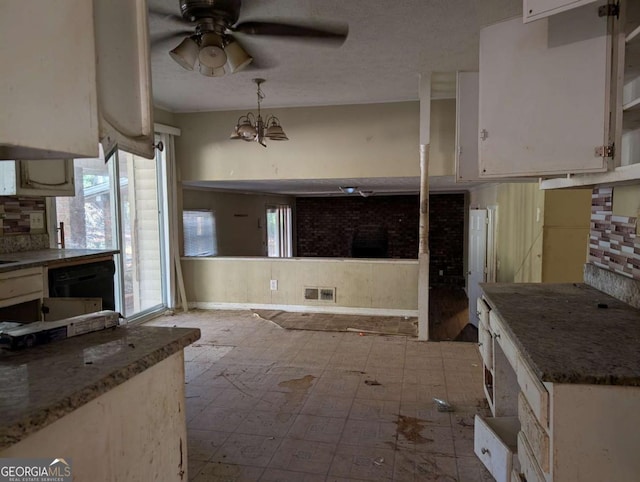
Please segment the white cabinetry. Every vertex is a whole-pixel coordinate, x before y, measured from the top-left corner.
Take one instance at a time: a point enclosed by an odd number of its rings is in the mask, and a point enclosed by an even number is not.
[[[0,117],[0,159],[36,159],[74,157],[97,157],[98,126],[92,3],[85,0],[67,0],[59,2],[44,2],[40,0],[0,1],[0,63],[2,67],[0,78],[0,103],[2,110]]]
[[[456,114],[456,182],[464,182],[475,181],[479,180],[478,165],[478,137],[479,77],[478,72],[457,72]]]
[[[485,390],[493,416],[487,419],[477,416],[475,422],[474,451],[497,481],[521,480],[541,482],[597,482],[608,480],[636,482],[640,471],[640,460],[637,455],[640,438],[637,429],[640,424],[640,413],[636,408],[640,403],[640,388],[632,386],[578,383],[568,383],[574,373],[568,374],[566,383],[546,382],[540,379],[528,358],[507,328],[508,322],[491,309],[491,301],[479,299],[480,331],[487,329],[494,343],[492,357],[484,348],[485,333],[480,351],[483,359],[485,378]],[[597,347],[584,346],[585,353],[596,353]],[[556,357],[562,350],[549,350],[548,357]]]
[[[124,149],[149,158],[153,156],[153,128],[146,0],[93,0],[66,0],[62,2],[43,2],[39,0],[24,0],[0,3],[0,61],[4,69],[0,79],[0,104],[4,113],[0,118],[0,159],[48,159],[98,157],[98,142],[106,138],[109,147],[117,142]]]
[[[594,2],[595,0],[523,0],[523,17],[525,23],[543,18],[568,10]]]
[[[609,130],[610,102],[609,94],[611,45],[608,17],[598,17],[598,6],[605,2],[601,1],[525,25],[517,18],[486,27],[480,31],[479,119],[480,139],[479,156],[480,178],[556,175],[569,173],[606,171],[607,159],[598,149],[611,143]]]
[[[46,160],[0,161],[0,195],[75,196],[74,181],[74,167],[72,159],[54,159]]]
[[[99,126],[100,137],[107,152],[115,143],[122,149],[147,158],[152,158],[154,154],[153,139],[154,135],[150,59],[146,0],[94,0],[97,67],[97,78]]]

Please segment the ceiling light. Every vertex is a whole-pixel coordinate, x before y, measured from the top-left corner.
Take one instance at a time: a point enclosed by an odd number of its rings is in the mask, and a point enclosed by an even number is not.
[[[272,115],[267,116],[266,121],[262,119],[261,112],[261,102],[265,97],[261,89],[261,84],[266,81],[263,79],[252,79],[257,86],[257,99],[258,107],[257,116],[250,112],[240,117],[237,122],[231,134],[230,139],[238,140],[239,139],[247,141],[256,141],[266,148],[265,139],[277,141],[284,141],[288,140],[278,118]]]
[[[211,68],[206,66],[202,64],[200,64],[199,69],[200,73],[205,76],[210,77],[219,77],[225,75],[225,71],[224,67],[218,68]]]
[[[243,69],[253,61],[253,58],[241,47],[239,43],[232,39],[224,48],[227,58],[227,68],[230,73],[234,73]]]
[[[170,55],[173,59],[175,61],[185,69],[192,71],[198,58],[199,48],[198,43],[191,37],[187,37],[175,48],[170,51]]]
[[[223,67],[227,61],[227,56],[224,50],[222,37],[214,32],[203,33],[200,39],[200,48],[198,56],[201,65],[215,69]]]
[[[339,187],[339,188],[342,192],[347,194],[351,194],[355,193],[358,188],[356,187],[348,186],[346,187]]]

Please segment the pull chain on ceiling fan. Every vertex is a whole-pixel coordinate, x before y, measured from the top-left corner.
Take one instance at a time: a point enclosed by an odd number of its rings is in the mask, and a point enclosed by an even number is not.
[[[151,14],[175,21],[183,25],[188,24],[191,29],[170,33],[160,38],[154,38],[155,42],[186,35],[179,45],[170,51],[170,56],[184,69],[192,71],[198,64],[198,70],[202,75],[216,77],[237,72],[248,66],[253,60],[232,34],[271,36],[301,38],[310,38],[340,45],[347,39],[348,25],[341,23],[324,23],[314,26],[264,21],[248,21],[238,23],[242,0],[179,0],[181,15],[150,10]]]

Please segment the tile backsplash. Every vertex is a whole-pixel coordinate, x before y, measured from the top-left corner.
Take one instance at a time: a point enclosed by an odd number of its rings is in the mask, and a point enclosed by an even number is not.
[[[49,238],[45,231],[41,229],[33,233],[30,226],[30,217],[32,213],[41,213],[45,215],[45,197],[28,197],[0,196],[0,253],[6,253],[41,249],[45,249],[49,247]]]
[[[589,262],[599,267],[627,277],[640,280],[640,239],[636,234],[636,217],[614,216],[612,211],[613,201],[613,188],[598,187],[593,190],[589,250]]]

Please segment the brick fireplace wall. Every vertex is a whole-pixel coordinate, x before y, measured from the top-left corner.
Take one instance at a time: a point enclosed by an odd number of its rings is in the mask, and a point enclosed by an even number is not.
[[[589,248],[589,262],[600,267],[627,277],[640,280],[640,239],[636,235],[636,217],[614,216],[612,211],[613,201],[613,189],[600,187],[593,190]]]
[[[366,198],[358,196],[348,196],[327,198],[311,197],[296,198],[296,255],[300,257],[351,257],[351,240],[358,226],[377,225],[386,228],[388,236],[388,258],[417,259],[418,251],[419,195],[403,195],[399,196],[374,196]],[[431,194],[430,199],[430,285],[441,285],[464,286],[463,266],[464,254],[465,194]]]

